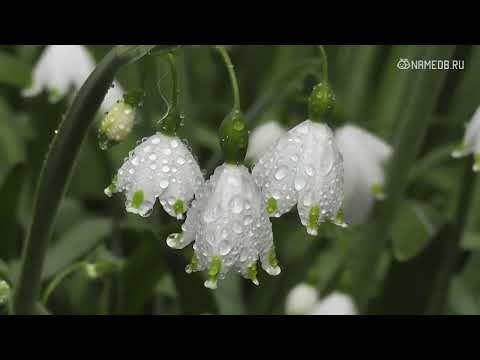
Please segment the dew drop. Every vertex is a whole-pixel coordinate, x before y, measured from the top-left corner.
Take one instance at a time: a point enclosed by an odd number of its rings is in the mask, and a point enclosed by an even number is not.
[[[275,179],[279,180],[279,181],[285,178],[287,174],[287,169],[284,167],[282,167],[278,169],[275,174]]]
[[[159,185],[162,189],[166,189],[168,187],[169,183],[167,180],[161,180],[159,184]]]
[[[294,186],[296,191],[300,191],[305,187],[306,183],[305,179],[302,177],[297,177],[296,179],[295,177]]]

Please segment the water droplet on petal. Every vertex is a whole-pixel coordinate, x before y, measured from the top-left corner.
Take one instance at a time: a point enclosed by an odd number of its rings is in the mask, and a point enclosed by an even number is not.
[[[280,181],[280,180],[284,179],[287,174],[287,169],[284,167],[282,167],[278,169],[275,174],[275,178]]]
[[[302,177],[297,177],[296,179],[295,177],[294,186],[296,191],[300,191],[305,187],[306,183],[305,179]]]

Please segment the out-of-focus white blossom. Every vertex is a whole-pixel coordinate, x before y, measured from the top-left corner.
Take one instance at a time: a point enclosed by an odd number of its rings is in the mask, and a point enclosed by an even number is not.
[[[22,92],[25,97],[32,97],[38,95],[41,91],[45,89],[49,91],[53,101],[57,100],[67,95],[70,89],[78,90],[83,84],[95,67],[94,60],[85,47],[78,45],[49,45],[43,52],[33,70],[33,81],[32,86]],[[119,85],[115,84],[108,92],[101,106],[101,111],[104,112],[113,107],[116,101],[121,99],[123,92]]]
[[[265,203],[247,168],[242,165],[224,164],[216,169],[213,175],[196,193],[196,197],[187,213],[186,221],[182,228],[183,234],[171,234],[166,242],[170,247],[178,249],[183,248],[192,242],[195,253],[191,264],[187,267],[186,272],[208,270],[209,279],[205,283],[205,287],[216,289],[218,279],[223,279],[228,272],[232,270],[238,272],[258,285],[256,264],[259,259],[264,270],[271,275],[276,275],[280,273],[273,244],[273,237],[271,223],[265,209]]]
[[[293,315],[298,315],[307,314],[309,310],[311,310],[318,301],[318,295],[316,289],[306,284],[299,284],[291,290],[287,296],[285,308],[286,314]]]
[[[269,121],[257,127],[251,132],[249,141],[249,145],[246,157],[246,159],[250,159],[256,161],[260,158],[267,149],[279,138],[287,132],[277,121]]]
[[[458,158],[469,155],[470,154],[474,154],[475,158],[473,169],[476,172],[480,171],[480,106],[476,111],[471,119],[467,125],[465,133],[464,138],[461,144],[453,151],[452,156]]]
[[[174,217],[181,219],[195,193],[204,182],[202,173],[198,164],[189,150],[181,140],[173,136],[167,136],[160,133],[145,139],[131,152],[118,172],[116,177],[110,186],[105,191],[105,195],[110,196],[116,192],[124,192],[126,196],[126,208],[128,212],[138,214],[144,217],[149,216],[157,198],[167,213]]]
[[[270,216],[278,217],[286,213],[296,205],[302,224],[307,227],[308,234],[316,235],[319,223],[329,220],[340,226],[346,226],[344,222],[341,208],[343,199],[343,161],[342,156],[338,149],[331,129],[326,125],[306,120],[289,131],[275,142],[260,158],[253,170],[253,175],[258,186],[260,186],[267,203],[267,210]]]
[[[344,162],[344,168],[345,214],[347,222],[356,224],[365,221],[373,204],[375,197],[382,199],[384,196],[382,190],[384,183],[384,166],[391,155],[392,151],[391,147],[381,139],[370,133],[358,127],[351,125],[345,125],[335,131],[335,136],[338,147],[343,156]]]
[[[291,290],[287,296],[285,311],[287,315],[356,315],[357,311],[356,307],[350,296],[339,292],[334,292],[324,298],[320,298],[315,288],[306,284],[299,284]]]

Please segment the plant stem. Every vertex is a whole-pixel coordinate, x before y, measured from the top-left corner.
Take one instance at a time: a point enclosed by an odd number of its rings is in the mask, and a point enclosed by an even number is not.
[[[86,263],[82,261],[82,262],[75,263],[71,265],[68,267],[51,281],[49,285],[46,289],[42,298],[42,303],[46,306],[51,295],[54,291],[65,278],[77,270],[85,267]]]
[[[82,144],[98,110],[117,72],[121,66],[136,60],[147,54],[154,47],[150,45],[145,46],[139,45],[128,46],[121,45],[113,48],[103,59],[82,86],[55,135],[42,170],[36,193],[32,221],[28,233],[22,259],[21,271],[17,288],[14,295],[13,311],[17,314],[32,314],[40,288],[41,276],[46,252],[60,202],[64,195]]]
[[[322,75],[323,81],[325,84],[328,83],[328,61],[326,53],[324,47],[321,45],[319,45],[320,53],[321,51],[322,63]]]
[[[220,53],[225,64],[226,65],[231,82],[233,93],[234,101],[233,110],[240,111],[241,107],[240,106],[240,96],[238,82],[235,74],[234,67],[228,54],[227,50],[222,46],[214,46]]]
[[[444,312],[452,273],[454,272],[460,253],[459,244],[463,236],[464,231],[472,201],[474,190],[476,176],[472,169],[473,162],[471,156],[464,160],[463,180],[460,184],[460,192],[457,203],[455,221],[452,225],[450,233],[445,241],[440,258],[440,262],[438,267],[438,271],[434,280],[430,300],[427,309],[427,314],[443,314]]]
[[[386,246],[390,229],[406,188],[409,176],[409,171],[416,158],[430,122],[439,95],[446,76],[446,72],[436,71],[423,71],[418,74],[412,85],[413,85],[403,118],[405,119],[399,128],[394,151],[391,160],[385,188],[387,196],[387,200],[376,204],[375,212],[379,217],[352,246],[351,257],[353,291],[361,310],[365,310],[369,299],[370,293],[378,263],[381,255]],[[449,59],[453,53],[454,46],[429,46],[425,54],[427,59]]]

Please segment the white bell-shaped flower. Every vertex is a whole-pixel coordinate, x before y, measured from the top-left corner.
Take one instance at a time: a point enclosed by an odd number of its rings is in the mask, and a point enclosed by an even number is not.
[[[346,125],[334,131],[337,145],[343,156],[344,162],[344,167],[345,215],[347,222],[357,224],[365,221],[373,204],[375,198],[382,199],[384,196],[382,191],[384,183],[384,167],[392,152],[392,148],[381,139],[370,133],[358,127],[351,125]]]
[[[126,211],[146,217],[150,214],[157,198],[167,213],[172,216],[182,219],[189,203],[193,198],[195,193],[204,182],[202,173],[197,162],[185,144],[175,136],[167,136],[159,133],[145,139],[129,154],[111,185],[105,191],[105,195],[110,196],[116,192],[124,192],[126,196]]]
[[[287,132],[277,121],[269,121],[257,127],[251,132],[249,141],[249,145],[246,157],[246,159],[257,161],[270,146],[277,140]]]
[[[334,292],[324,298],[320,298],[316,289],[309,285],[301,283],[292,289],[287,296],[286,300],[285,311],[287,315],[356,315],[357,311],[356,307],[350,296],[339,292]]]
[[[32,86],[21,93],[26,97],[32,97],[38,95],[42,90],[47,89],[55,100],[64,97],[68,93],[71,88],[78,90],[83,84],[95,67],[95,63],[93,58],[88,52],[86,48],[80,45],[49,45],[43,52],[33,70],[33,81]],[[114,84],[109,90],[101,106],[101,111],[104,112],[112,108],[116,101],[121,99],[123,92],[118,84]]]
[[[261,157],[253,169],[253,175],[256,182],[261,188],[267,203],[267,210],[270,216],[278,217],[286,213],[296,205],[302,224],[307,227],[308,234],[316,235],[319,223],[329,220],[340,226],[345,226],[341,209],[343,197],[343,163],[342,156],[337,147],[332,131],[327,125],[306,120],[289,131],[272,145]]]
[[[278,275],[280,272],[275,253],[271,223],[265,209],[265,202],[248,169],[242,165],[224,164],[216,169],[213,175],[197,193],[191,207],[188,211],[186,221],[182,227],[183,233],[170,235],[166,242],[170,247],[180,249],[195,241],[194,246],[195,255],[191,263],[187,268],[187,272],[198,271],[208,269],[209,280],[205,281],[205,286],[212,289],[216,288],[218,279],[223,279],[231,269],[238,272],[258,285],[256,263],[259,258],[264,270],[271,275]]]
[[[458,158],[469,155],[474,153],[475,159],[473,170],[477,172],[480,171],[480,106],[476,111],[466,127],[464,138],[461,144],[453,151],[452,156]]]

